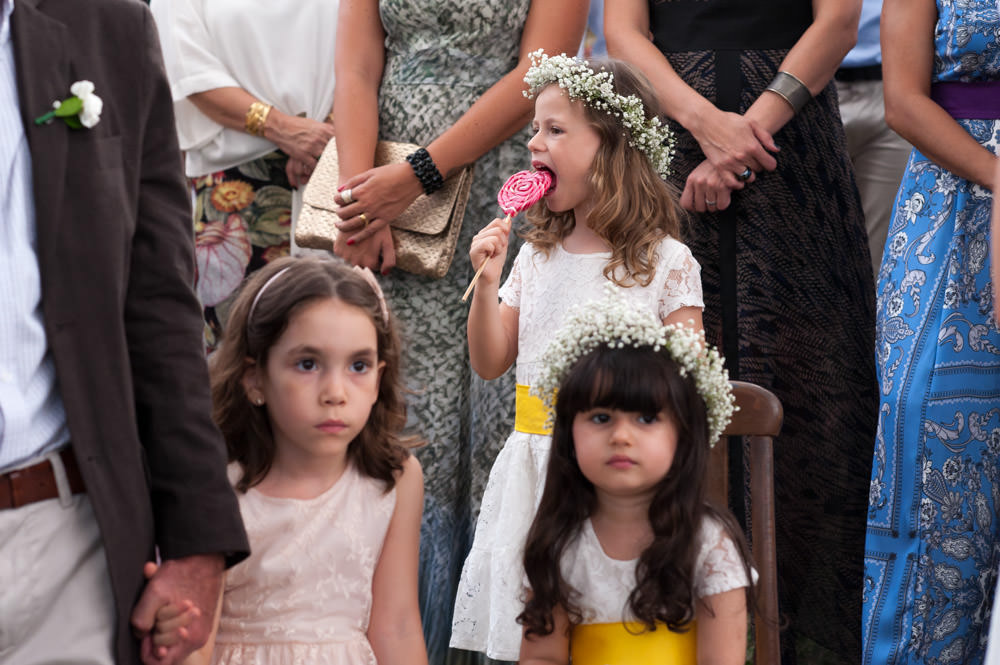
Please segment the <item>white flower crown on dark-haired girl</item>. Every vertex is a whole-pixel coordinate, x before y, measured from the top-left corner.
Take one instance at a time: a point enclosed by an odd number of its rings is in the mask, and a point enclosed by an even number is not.
[[[523,78],[529,89],[523,94],[531,99],[546,85],[555,83],[573,99],[581,101],[588,106],[616,117],[628,132],[628,144],[644,153],[660,177],[665,179],[670,173],[670,165],[674,152],[676,139],[672,131],[662,123],[655,113],[648,119],[642,100],[636,95],[621,95],[613,89],[613,74],[609,71],[596,71],[584,60],[563,54],[550,56],[540,49],[530,54],[532,65]]]
[[[623,297],[613,285],[608,285],[604,298],[574,308],[540,359],[540,364],[545,368],[532,386],[531,392],[537,394],[551,410],[556,399],[556,390],[577,361],[601,345],[612,348],[651,347],[655,352],[665,348],[678,366],[681,376],[691,376],[706,406],[710,446],[714,444],[730,421],[736,407],[727,371],[723,366],[723,360],[715,348],[705,344],[704,333],[679,324],[665,326],[651,311],[639,308]]]

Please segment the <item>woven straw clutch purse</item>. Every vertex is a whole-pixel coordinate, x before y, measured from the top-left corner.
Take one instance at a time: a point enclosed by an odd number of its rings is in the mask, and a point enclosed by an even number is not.
[[[408,272],[435,278],[444,277],[453,259],[473,176],[473,166],[467,166],[446,180],[442,189],[429,196],[421,194],[391,225],[396,253],[396,267]],[[303,208],[296,224],[295,239],[297,244],[303,247],[332,251],[338,231],[335,225],[340,219],[336,212],[338,205],[334,202],[339,178],[338,156],[335,141],[329,141],[303,193]],[[376,147],[375,166],[406,161],[405,157],[421,147],[417,145],[380,140]]]

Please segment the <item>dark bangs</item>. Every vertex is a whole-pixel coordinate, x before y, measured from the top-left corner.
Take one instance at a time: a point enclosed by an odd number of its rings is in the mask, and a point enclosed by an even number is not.
[[[628,606],[633,616],[651,630],[660,623],[672,630],[682,630],[695,615],[694,570],[701,545],[698,534],[706,515],[720,520],[745,557],[742,535],[731,519],[708,505],[704,498],[704,482],[709,450],[706,406],[691,376],[681,377],[678,366],[666,349],[638,348],[612,348],[605,343],[577,360],[559,385],[551,451],[544,490],[525,544],[524,568],[532,591],[518,620],[529,635],[549,635],[554,629],[554,608],[562,606],[572,623],[582,622],[576,593],[562,577],[563,554],[578,536],[582,524],[598,506],[595,488],[578,467],[573,438],[573,426],[576,415],[597,407],[649,414],[665,412],[675,424],[677,441],[669,471],[657,482],[647,511],[654,541],[643,551],[636,566],[636,585],[629,597]]]
[[[671,414],[677,413],[677,406],[673,394],[677,390],[671,379],[677,376],[677,366],[666,353],[651,353],[650,347],[635,347],[613,348],[602,345],[579,360],[573,367],[561,386],[557,401],[557,410],[563,414],[574,414],[596,408],[609,408],[650,414],[665,411]]]

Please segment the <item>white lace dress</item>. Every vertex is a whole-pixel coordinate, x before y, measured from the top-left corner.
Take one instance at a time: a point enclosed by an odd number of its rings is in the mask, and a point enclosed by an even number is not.
[[[589,519],[584,522],[579,538],[566,549],[561,566],[564,579],[579,595],[579,606],[584,624],[611,623],[635,619],[627,609],[629,595],[636,585],[635,570],[638,560],[619,560],[608,557],[599,541]],[[747,586],[748,582],[746,572],[737,548],[718,521],[708,518],[702,524],[699,534],[700,550],[695,562],[694,597],[700,599]]]
[[[542,492],[551,439],[546,435],[512,432],[492,467],[484,496],[471,552],[465,562],[456,600],[451,640],[451,647],[485,652],[493,659],[513,661],[518,659],[522,631],[515,618],[522,611],[523,544]],[[508,279],[499,292],[506,305],[519,309],[518,354],[516,364],[516,383],[530,386],[540,372],[539,358],[573,306],[603,297],[607,280],[602,273],[611,253],[572,254],[557,246],[547,258],[526,242],[518,254]],[[681,307],[703,307],[699,265],[685,245],[672,238],[665,238],[659,246],[656,273],[649,286],[622,289],[620,293],[663,318]]]
[[[309,500],[269,497],[252,488],[238,497],[251,548],[250,557],[227,572],[219,629],[213,654],[213,664],[295,665],[303,662],[330,665],[376,665],[376,660],[366,636],[371,609],[373,574],[395,506],[396,490],[384,493],[384,482],[362,475],[350,464],[338,481],[324,493]]]

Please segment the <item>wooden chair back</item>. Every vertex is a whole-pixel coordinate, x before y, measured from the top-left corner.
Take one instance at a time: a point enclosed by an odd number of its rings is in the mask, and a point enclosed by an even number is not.
[[[722,506],[729,506],[729,471],[728,436],[745,436],[749,449],[751,531],[751,548],[758,575],[758,610],[754,623],[755,650],[754,661],[756,665],[780,665],[777,580],[773,472],[773,438],[779,434],[783,418],[783,409],[780,401],[772,392],[755,384],[739,381],[731,381],[737,405],[739,409],[711,452],[708,475],[708,496]]]

